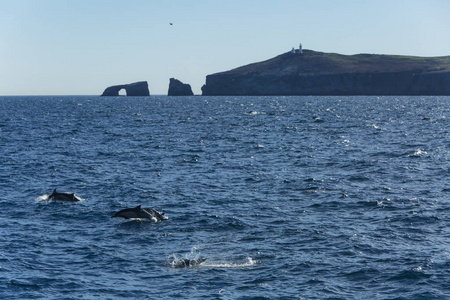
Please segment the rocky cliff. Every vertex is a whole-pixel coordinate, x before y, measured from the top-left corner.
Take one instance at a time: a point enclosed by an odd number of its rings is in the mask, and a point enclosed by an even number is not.
[[[147,81],[142,81],[140,82],[131,83],[129,84],[117,85],[106,88],[101,96],[119,96],[119,91],[123,89],[125,89],[127,97],[128,96],[148,96],[150,95]]]
[[[206,83],[202,88],[202,95],[450,95],[450,56],[440,57],[422,57],[387,55],[361,54],[355,55],[345,55],[304,50],[303,53],[286,53],[265,61],[248,65],[224,72],[214,74],[206,76]]]
[[[193,94],[191,87],[189,84],[185,84],[178,80],[173,78],[170,78],[168,94],[168,96],[192,96]]]

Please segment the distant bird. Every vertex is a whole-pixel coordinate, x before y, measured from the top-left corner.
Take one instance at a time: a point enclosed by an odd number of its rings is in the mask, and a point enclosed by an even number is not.
[[[171,23],[170,21],[170,25],[173,25],[172,21]]]

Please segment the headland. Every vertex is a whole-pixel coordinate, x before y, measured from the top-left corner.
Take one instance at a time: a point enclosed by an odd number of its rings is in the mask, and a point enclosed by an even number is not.
[[[202,88],[202,95],[226,96],[231,95],[253,96],[266,95],[450,95],[450,56],[436,57],[425,57],[394,55],[366,54],[346,55],[308,50],[303,50],[299,48],[265,61],[254,63],[223,72],[213,74],[206,77],[206,83]]]

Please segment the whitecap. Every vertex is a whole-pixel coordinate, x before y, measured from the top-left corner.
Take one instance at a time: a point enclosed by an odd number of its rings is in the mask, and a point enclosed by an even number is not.
[[[418,149],[410,156],[417,156],[426,155],[427,153],[426,151],[419,149]]]

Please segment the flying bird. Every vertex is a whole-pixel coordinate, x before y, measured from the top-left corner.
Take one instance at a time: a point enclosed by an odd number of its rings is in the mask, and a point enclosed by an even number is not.
[[[173,25],[173,23],[171,22],[168,24]]]

